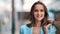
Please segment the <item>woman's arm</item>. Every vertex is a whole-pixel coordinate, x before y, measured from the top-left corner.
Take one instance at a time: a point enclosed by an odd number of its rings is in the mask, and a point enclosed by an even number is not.
[[[44,25],[44,33],[47,34],[56,34],[56,27],[51,24],[47,24],[49,25]]]
[[[48,31],[49,27],[50,29],[51,24],[47,24],[49,25],[44,25],[44,32],[45,34],[49,34]]]

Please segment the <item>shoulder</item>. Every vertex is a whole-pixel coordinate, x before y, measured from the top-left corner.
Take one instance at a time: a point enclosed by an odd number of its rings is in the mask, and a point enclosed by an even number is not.
[[[22,25],[20,28],[20,30],[21,32],[29,30],[28,31],[32,30],[33,29],[26,26],[28,25]]]
[[[21,24],[20,29],[25,29],[30,28],[26,26],[28,25],[22,25]]]
[[[20,31],[21,33],[26,29],[26,25],[21,25],[20,27]]]
[[[26,25],[21,25],[20,28],[26,28]]]

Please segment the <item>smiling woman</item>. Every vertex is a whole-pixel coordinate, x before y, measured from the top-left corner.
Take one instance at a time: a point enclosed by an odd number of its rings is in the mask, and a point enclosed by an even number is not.
[[[38,4],[35,6],[34,12],[34,16],[37,21],[41,21],[44,17],[44,7],[42,5]]]
[[[23,24],[20,28],[20,34],[55,34],[56,30],[56,27],[52,25],[52,24],[48,19],[48,14],[46,6],[42,3],[42,2],[38,1],[36,2],[32,5],[31,10],[29,16],[29,18],[28,18],[31,22],[31,23],[24,25]]]

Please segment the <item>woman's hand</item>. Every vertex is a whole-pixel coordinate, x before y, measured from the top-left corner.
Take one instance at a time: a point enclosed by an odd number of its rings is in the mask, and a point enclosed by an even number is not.
[[[50,28],[51,24],[47,24],[49,25],[44,25],[44,30],[45,34],[48,34],[48,29]]]

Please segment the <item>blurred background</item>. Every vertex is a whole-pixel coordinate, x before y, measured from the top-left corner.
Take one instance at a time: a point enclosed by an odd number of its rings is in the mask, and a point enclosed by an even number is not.
[[[12,5],[11,1],[13,0],[0,0],[0,34],[11,34],[11,14],[12,10],[11,3]]]
[[[15,1],[11,0],[0,0],[0,33],[3,34],[13,34],[11,33],[12,29],[11,31],[12,27],[12,10],[14,11],[13,14],[14,12],[14,16],[15,22],[13,24],[15,24],[14,28],[15,26],[14,32],[15,30],[15,34],[19,34],[19,30],[20,26],[26,24],[31,22],[29,20],[25,20],[27,19],[26,16],[28,16],[29,13],[32,5],[37,1],[41,1],[42,2],[46,5],[48,9],[49,19],[50,20],[54,21],[54,23],[59,29],[60,27],[60,0],[13,0]],[[60,34],[59,32],[60,32],[59,30],[57,34]],[[13,4],[13,8],[12,6]],[[12,1],[13,1],[13,2],[12,3]],[[15,10],[13,10],[13,9],[14,9]]]

